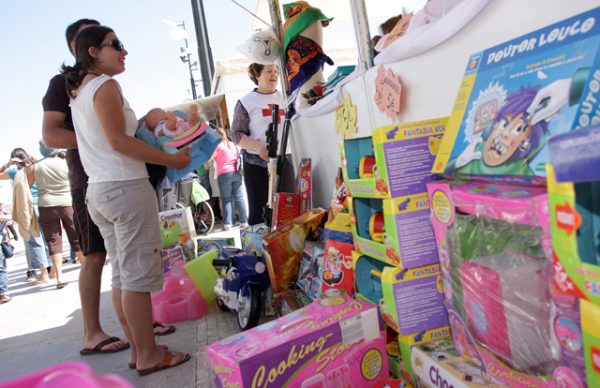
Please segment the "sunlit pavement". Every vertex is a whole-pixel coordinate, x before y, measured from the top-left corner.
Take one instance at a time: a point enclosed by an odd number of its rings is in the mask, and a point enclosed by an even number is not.
[[[158,343],[167,345],[172,349],[188,352],[192,355],[192,360],[180,366],[141,377],[127,366],[128,351],[83,357],[79,355],[83,330],[78,286],[79,264],[63,264],[64,279],[70,283],[63,289],[57,289],[55,281],[39,286],[25,280],[26,267],[23,244],[15,241],[15,255],[7,261],[9,281],[9,293],[13,300],[0,306],[0,382],[68,361],[86,362],[92,367],[95,373],[101,375],[110,373],[120,375],[137,387],[213,387],[213,378],[204,349],[209,344],[238,332],[237,320],[233,314],[220,312],[215,306],[211,306],[207,315],[200,320],[176,323],[177,331],[171,335],[156,337]],[[102,278],[100,315],[103,328],[108,334],[123,337],[122,331],[114,313],[110,296],[110,265],[106,264]],[[239,245],[239,231],[235,229],[228,232],[215,232],[210,236],[235,236]]]

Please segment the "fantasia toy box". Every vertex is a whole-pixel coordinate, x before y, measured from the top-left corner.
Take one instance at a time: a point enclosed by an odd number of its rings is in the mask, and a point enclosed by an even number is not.
[[[404,268],[409,268],[438,263],[438,256],[433,229],[431,223],[428,197],[424,187],[423,192],[390,199],[354,198],[348,204],[353,215],[352,226],[355,247],[362,253],[382,261],[389,265]]]
[[[585,381],[581,369],[559,351],[551,323],[553,311],[550,290],[549,264],[553,255],[550,234],[547,195],[543,187],[525,186],[506,186],[484,183],[438,182],[427,185],[432,205],[432,218],[440,255],[446,304],[455,347],[461,356],[475,363],[494,383],[520,387],[575,386],[571,382]]]
[[[371,137],[344,140],[341,144],[341,154],[344,179],[348,191],[352,197],[375,198],[393,198],[426,191],[425,184],[431,180],[431,167],[439,148],[444,130],[447,118],[434,119],[377,128]]]
[[[382,292],[387,312],[394,321],[398,333],[402,336],[410,335],[448,326],[448,316],[444,304],[443,283],[439,264],[435,264],[411,269],[404,269],[385,267],[381,275]]]
[[[547,141],[551,136],[591,125],[599,122],[600,92],[600,8],[596,8],[472,55],[469,60],[447,127],[444,138],[433,168],[434,173],[511,183],[545,184],[545,165],[549,160]]]
[[[373,386],[376,380],[389,376],[383,327],[375,305],[345,297],[333,297],[319,300],[301,309],[278,319],[212,344],[207,347],[211,367],[216,376],[217,386],[260,387],[342,387],[351,386],[362,387]]]

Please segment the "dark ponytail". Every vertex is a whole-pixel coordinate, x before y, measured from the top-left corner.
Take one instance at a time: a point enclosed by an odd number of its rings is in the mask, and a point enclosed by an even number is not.
[[[95,67],[95,59],[89,53],[89,48],[94,47],[99,47],[104,40],[107,34],[113,32],[111,28],[104,26],[91,26],[84,29],[78,33],[74,44],[76,63],[72,66],[68,66],[64,64],[61,67],[62,72],[65,76],[66,80],[67,91],[70,97],[74,98],[73,91],[80,86],[83,79],[87,73]]]

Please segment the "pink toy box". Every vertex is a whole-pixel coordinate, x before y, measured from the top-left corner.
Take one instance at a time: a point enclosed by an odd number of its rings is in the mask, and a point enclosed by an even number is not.
[[[560,352],[558,342],[553,338],[549,267],[552,259],[552,248],[549,229],[548,198],[543,187],[505,186],[485,183],[437,182],[428,185],[434,230],[440,256],[445,296],[455,347],[460,356],[479,366],[492,383],[518,387],[579,387],[585,378],[582,368],[573,364]]]
[[[386,352],[385,334],[375,305],[343,296],[322,299],[290,314],[247,331],[207,346],[211,367],[216,375],[216,385],[222,387],[234,386],[241,387],[295,387],[308,388],[331,387],[372,387],[377,379],[387,378],[389,374]]]
[[[207,302],[204,300],[190,278],[183,269],[183,261],[177,261],[171,269],[165,276],[164,286],[162,290],[151,294],[153,320],[168,323],[200,319],[207,312],[208,308]]]
[[[0,388],[61,388],[66,387],[89,388],[133,388],[133,386],[123,378],[114,374],[100,375],[102,376],[95,375],[92,369],[88,364],[81,362],[65,362],[17,378],[9,381],[0,382]]]

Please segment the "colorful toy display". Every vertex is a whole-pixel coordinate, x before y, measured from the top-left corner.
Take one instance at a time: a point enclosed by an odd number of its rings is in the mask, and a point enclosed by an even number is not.
[[[426,191],[425,184],[431,180],[431,169],[444,133],[447,118],[433,119],[382,127],[375,129],[372,138],[345,139],[341,144],[341,152],[343,172],[348,191],[353,198],[396,198]],[[375,165],[373,165],[373,154],[375,159]]]
[[[432,206],[432,215],[444,281],[444,291],[455,347],[459,354],[479,366],[482,376],[490,378],[493,383],[520,386],[543,387],[567,380],[578,383],[558,386],[580,386],[585,379],[581,370],[566,357],[561,357],[557,349],[558,344],[552,340],[551,321],[552,313],[549,289],[548,264],[552,257],[547,196],[543,187],[505,186],[483,183],[439,182],[429,184],[428,189]]]
[[[598,94],[599,70],[600,24],[596,21],[600,15],[599,7],[477,53],[470,57],[433,171],[437,173],[510,183],[522,183],[545,184],[545,163],[549,161],[547,141],[550,136],[585,127],[597,121],[599,104]]]
[[[375,305],[345,297],[323,298],[288,315],[212,344],[207,347],[211,367],[221,387],[236,384],[241,387],[317,387],[372,386],[377,379],[389,377],[384,335]]]
[[[329,290],[344,290],[347,295],[353,295],[354,291],[354,273],[352,265],[353,237],[351,231],[351,215],[345,211],[340,211],[334,219],[326,223],[323,232],[323,238],[325,241],[325,246],[323,262],[323,274],[322,291],[326,292]]]

